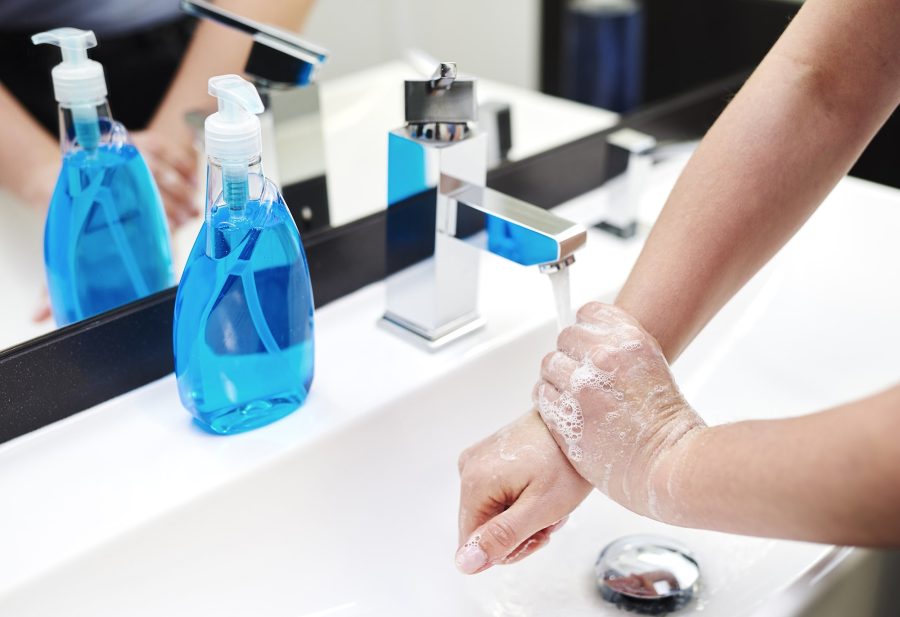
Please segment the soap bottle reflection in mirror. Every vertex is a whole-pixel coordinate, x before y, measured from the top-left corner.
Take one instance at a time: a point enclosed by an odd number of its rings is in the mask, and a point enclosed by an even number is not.
[[[219,111],[206,119],[207,199],[205,221],[189,257],[176,297],[174,329],[175,368],[181,401],[203,428],[221,434],[240,432],[268,424],[297,409],[306,399],[313,376],[313,300],[307,263],[296,226],[277,187],[263,175],[260,157],[262,149],[258,115],[264,107],[254,86],[236,75],[223,75],[209,80],[209,93],[219,99]]]
[[[34,44],[49,43],[61,47],[63,61],[52,70],[55,96],[59,104],[63,166],[48,210],[44,248],[49,293],[54,316],[58,325],[67,325],[167,288],[174,284],[171,254],[161,199],[148,168],[137,150],[130,142],[123,126],[113,121],[106,98],[107,92],[102,65],[87,58],[87,49],[97,45],[93,32],[67,27],[34,35]]]

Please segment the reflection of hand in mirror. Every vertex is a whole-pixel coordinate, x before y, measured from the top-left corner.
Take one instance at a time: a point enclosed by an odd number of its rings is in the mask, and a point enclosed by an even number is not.
[[[200,210],[195,200],[197,181],[197,162],[193,146],[171,139],[157,130],[148,129],[131,133],[132,140],[143,156],[158,186],[170,225],[173,229],[185,223],[190,219],[200,214]]]
[[[23,184],[20,191],[16,191],[15,186],[11,187],[13,191],[18,192],[33,209],[44,216],[49,206],[60,171],[60,163],[58,154],[54,151],[52,156],[30,168],[26,177],[21,180]]]
[[[52,311],[49,298],[49,293],[46,285],[43,285],[32,316],[32,321],[35,323],[40,323],[49,319],[52,317]]]

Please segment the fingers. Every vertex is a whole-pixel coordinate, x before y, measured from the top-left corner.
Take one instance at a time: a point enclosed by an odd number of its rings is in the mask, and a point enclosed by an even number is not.
[[[549,383],[542,380],[535,385],[532,392],[532,401],[535,409],[540,412],[557,401],[560,397],[561,393],[556,387]]]
[[[177,228],[200,214],[200,209],[196,201],[196,157],[192,148],[183,146],[161,137],[152,131],[143,131],[133,134],[133,140],[141,152],[158,186],[165,210],[171,226]]]
[[[196,169],[197,165],[196,154],[193,148],[185,148],[167,142],[160,156],[171,166],[173,170],[179,174],[186,180],[194,185],[196,184]]]
[[[591,301],[582,306],[577,312],[576,316],[577,322],[583,322],[599,324],[611,324],[624,323],[633,326],[637,326],[637,323],[631,315],[616,306],[595,301]]]
[[[578,368],[580,364],[565,354],[557,351],[546,355],[542,360],[541,369],[541,375],[542,379],[554,386],[557,390],[562,391],[568,388],[572,372]]]
[[[479,526],[503,510],[505,506],[494,499],[488,498],[480,494],[475,486],[470,482],[464,479],[461,487],[459,517],[459,536],[458,541],[461,546],[474,532]]]
[[[550,542],[551,532],[549,527],[534,534],[510,553],[507,557],[503,559],[502,564],[506,565],[515,563],[524,559],[545,546]]]
[[[511,564],[522,560],[534,553],[548,544],[553,534],[566,524],[569,517],[565,516],[554,524],[534,534],[507,556],[503,562],[505,564]]]
[[[135,144],[145,157],[163,161],[175,171],[189,181],[195,179],[197,162],[195,151],[191,145],[181,143],[153,130],[147,130],[133,133],[132,138]]]
[[[532,536],[552,525],[553,519],[548,520],[540,499],[530,498],[523,493],[509,508],[498,514],[476,529],[469,537],[466,543],[458,549],[456,556],[456,564],[459,570],[466,574],[474,574],[498,563],[502,563]],[[532,552],[537,549],[532,545]]]
[[[602,352],[607,355],[613,354],[629,349],[636,344],[640,347],[640,341],[648,338],[639,327],[627,322],[598,322],[580,321],[574,325],[563,329],[556,341],[557,349],[574,360],[580,361]]]
[[[45,295],[41,302],[32,314],[32,323],[40,323],[52,317],[52,310],[48,300]]]
[[[609,341],[611,336],[610,332],[592,327],[579,322],[572,326],[566,327],[560,333],[557,340],[557,349],[579,363],[594,349],[605,341]]]
[[[157,182],[167,215],[173,227],[177,227],[185,223],[194,217],[199,215],[200,211],[195,202],[196,193],[191,183],[173,169],[155,160],[154,163],[149,165]]]

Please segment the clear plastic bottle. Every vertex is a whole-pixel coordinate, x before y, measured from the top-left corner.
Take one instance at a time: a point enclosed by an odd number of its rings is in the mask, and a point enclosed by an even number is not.
[[[254,86],[237,76],[227,75],[210,79],[208,92],[219,99],[219,111],[208,118],[205,127],[207,156],[207,202],[205,222],[191,252],[177,293],[174,326],[175,365],[181,401],[203,428],[219,434],[236,433],[268,424],[297,409],[306,399],[314,375],[313,300],[307,263],[297,228],[276,186],[263,175],[260,157],[261,149],[260,126],[256,115],[264,109]]]
[[[164,289],[174,284],[171,253],[161,199],[151,174],[139,152],[129,141],[125,128],[113,120],[106,97],[107,92],[102,65],[87,58],[87,49],[97,45],[93,32],[69,28],[61,28],[33,36],[34,44],[50,43],[61,47],[64,61],[53,69],[53,81],[60,112],[62,167],[49,207],[45,231],[44,254],[51,304],[57,324],[64,325],[89,317]]]

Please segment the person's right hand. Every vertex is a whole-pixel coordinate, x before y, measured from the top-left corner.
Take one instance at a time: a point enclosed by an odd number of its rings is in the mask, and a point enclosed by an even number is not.
[[[192,147],[169,138],[157,130],[150,129],[131,133],[132,141],[141,153],[154,177],[159,188],[170,226],[174,229],[201,213],[195,199],[196,195],[197,171],[196,156]]]
[[[15,193],[37,212],[45,216],[52,198],[60,171],[60,163],[59,156],[55,155],[42,162],[31,167],[27,176],[21,179],[21,185],[10,187]]]
[[[532,411],[463,452],[459,460],[461,491],[459,519],[459,548],[456,555],[456,565],[463,573],[474,574],[499,563],[511,563],[524,558],[546,544],[551,534],[563,524],[567,516],[591,491],[592,486],[575,471],[536,412]]]

